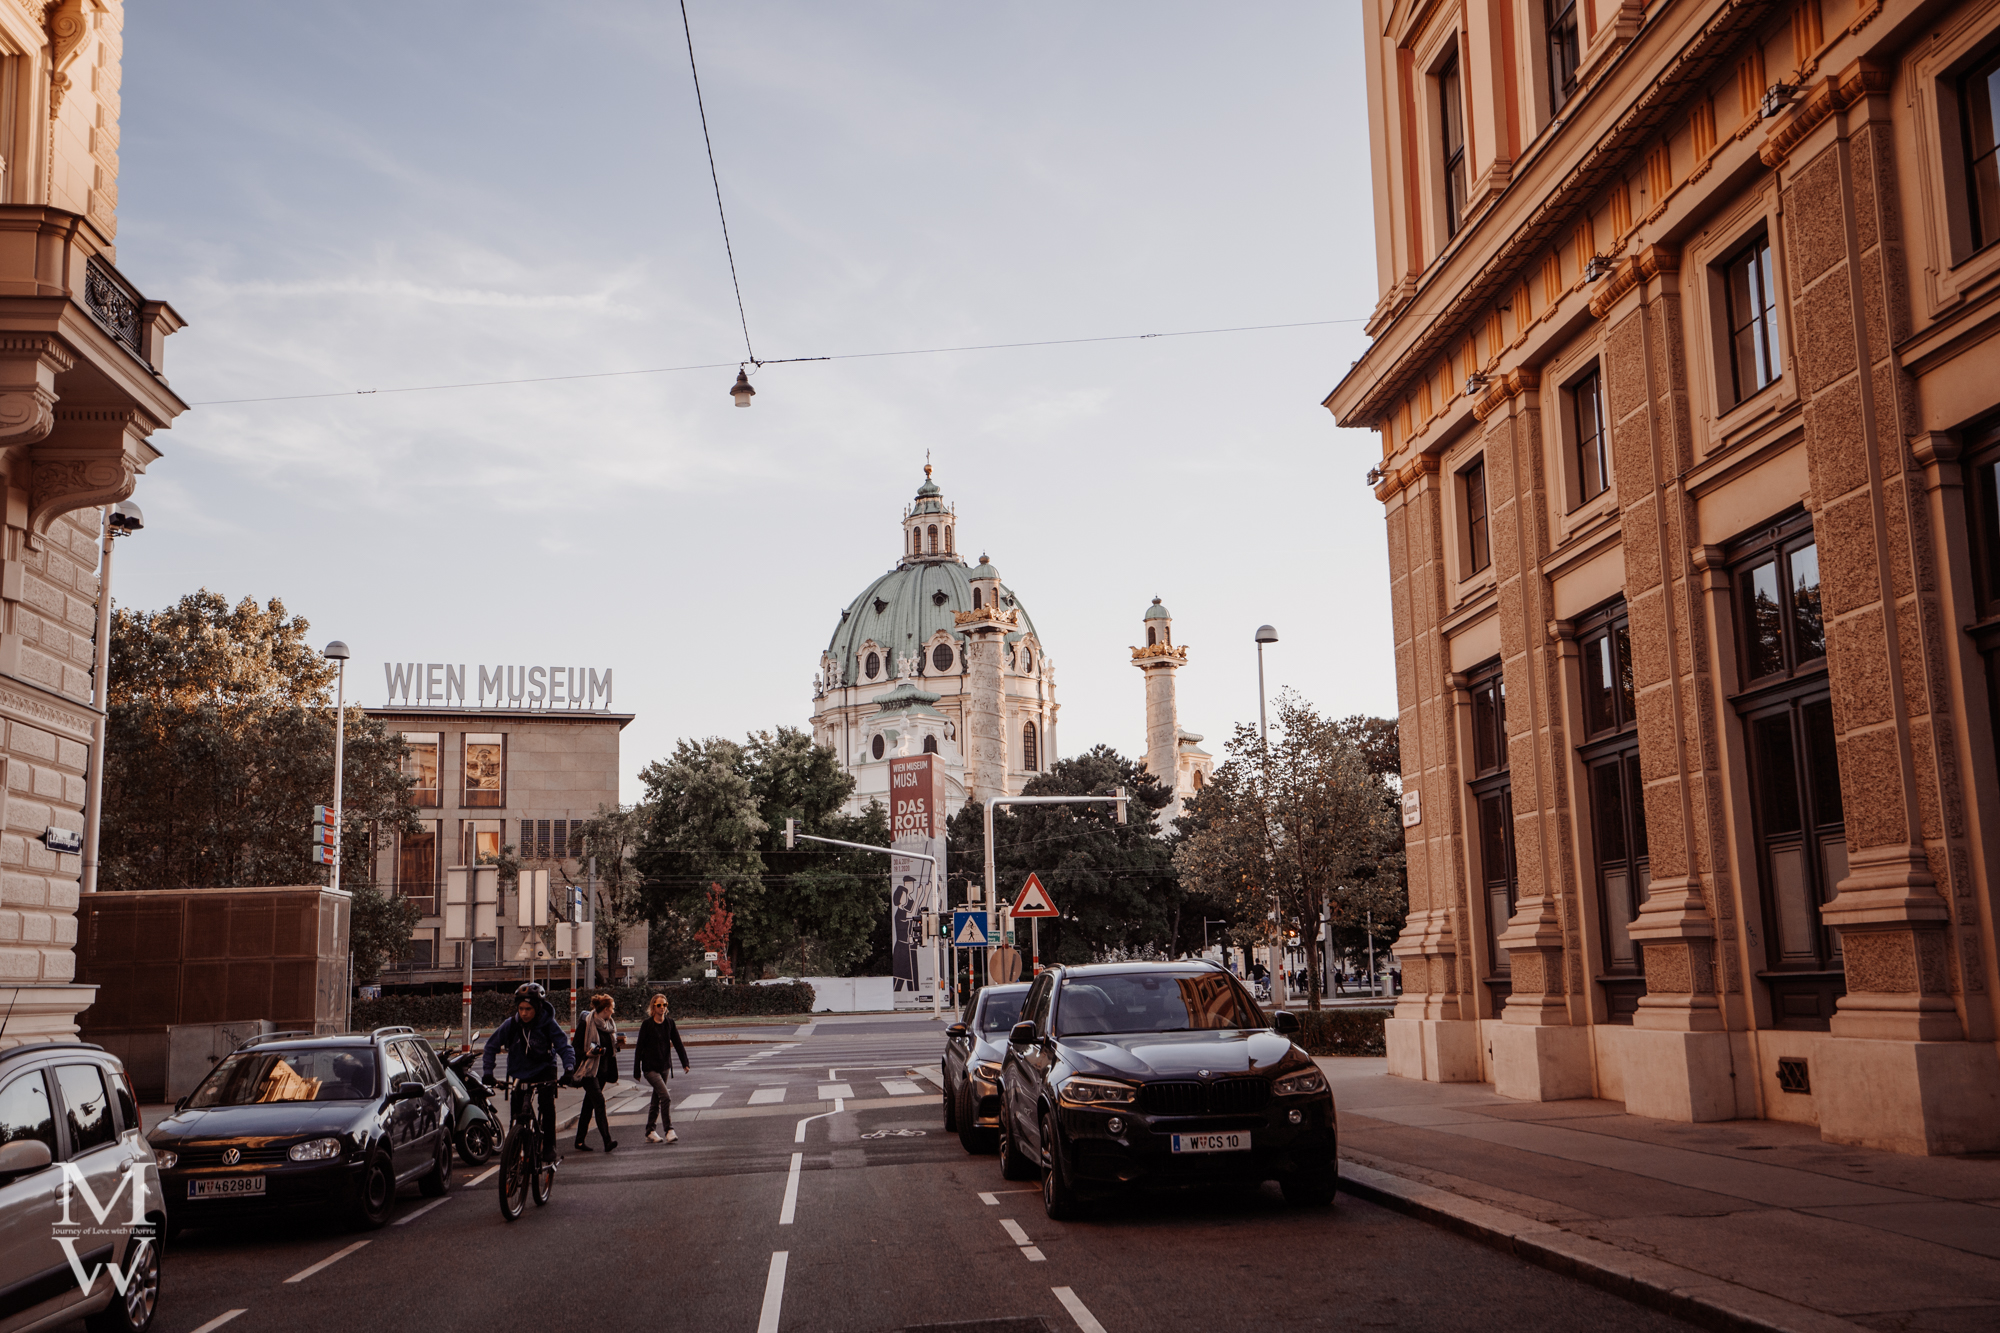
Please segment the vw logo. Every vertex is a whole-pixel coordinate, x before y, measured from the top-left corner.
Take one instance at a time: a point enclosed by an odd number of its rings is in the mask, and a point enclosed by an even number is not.
[[[222,1163],[226,1166],[233,1166],[239,1163],[242,1155],[240,1148],[230,1147],[225,1150],[222,1155]]]

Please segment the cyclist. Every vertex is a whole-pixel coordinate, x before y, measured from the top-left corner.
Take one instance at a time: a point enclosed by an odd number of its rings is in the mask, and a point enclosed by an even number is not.
[[[539,1110],[544,1133],[543,1156],[550,1163],[559,1162],[555,1149],[556,1136],[555,1097],[558,1059],[564,1079],[573,1072],[576,1062],[574,1051],[541,984],[530,982],[517,987],[515,1013],[496,1028],[484,1047],[483,1078],[491,1084],[497,1055],[504,1048],[508,1053],[508,1075],[514,1084],[511,1103],[511,1119],[516,1122],[523,1120],[531,1083],[539,1085]]]

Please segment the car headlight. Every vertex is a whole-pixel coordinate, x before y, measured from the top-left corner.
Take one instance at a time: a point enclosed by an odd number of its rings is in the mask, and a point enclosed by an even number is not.
[[[1325,1091],[1328,1086],[1323,1076],[1317,1069],[1312,1069],[1279,1080],[1274,1086],[1275,1094],[1281,1096],[1310,1094]]]
[[[178,1160],[178,1153],[168,1150],[155,1150],[157,1167],[162,1170],[170,1170],[176,1167]]]
[[[1136,1099],[1137,1089],[1130,1085],[1111,1081],[1080,1077],[1073,1077],[1063,1084],[1060,1090],[1060,1099],[1068,1104],[1092,1106],[1105,1105],[1129,1105]]]
[[[335,1159],[342,1155],[342,1145],[340,1140],[335,1138],[323,1138],[303,1142],[293,1145],[288,1152],[289,1158],[294,1161],[305,1162]]]
[[[1000,1063],[992,1061],[981,1061],[974,1067],[974,1076],[986,1082],[997,1083],[1001,1077],[1002,1067]]]

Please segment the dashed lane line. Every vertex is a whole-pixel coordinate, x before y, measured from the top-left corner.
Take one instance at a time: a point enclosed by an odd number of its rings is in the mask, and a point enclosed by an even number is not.
[[[500,1164],[495,1164],[466,1183],[467,1188],[475,1187],[490,1178],[501,1169]]]
[[[1052,1292],[1063,1305],[1077,1325],[1081,1333],[1106,1333],[1104,1327],[1093,1315],[1069,1287],[1053,1287]]]
[[[396,1219],[393,1225],[400,1226],[407,1225],[442,1204],[449,1202],[451,1196],[447,1195],[433,1200],[424,1204]]]
[[[791,1225],[794,1221],[803,1154],[794,1152],[791,1157],[779,1220],[779,1225]]]
[[[681,1103],[681,1109],[687,1111],[698,1110],[714,1106],[721,1099],[722,1093],[718,1092],[706,1092],[695,1094],[684,1099]]]
[[[836,1098],[850,1098],[854,1095],[851,1085],[844,1083],[827,1083],[819,1085],[817,1094],[820,1100],[830,1100]]]
[[[788,1251],[776,1251],[772,1255],[757,1333],[778,1333],[788,1255]]]
[[[209,1333],[228,1323],[235,1318],[247,1312],[245,1308],[240,1308],[227,1311],[196,1328],[192,1333]]]
[[[806,1117],[798,1121],[795,1132],[795,1142],[801,1143],[805,1142],[806,1125],[812,1121],[830,1116],[841,1112],[844,1108],[843,1100],[839,1098],[834,1098],[834,1110]]]
[[[881,1080],[882,1085],[887,1093],[892,1096],[914,1096],[923,1095],[923,1090],[914,1083],[904,1080]]]
[[[283,1284],[298,1284],[371,1243],[368,1239],[353,1243],[330,1256],[304,1269],[285,1280]]]
[[[787,1091],[786,1086],[782,1086],[758,1088],[751,1093],[749,1100],[749,1105],[761,1105],[781,1103],[784,1099]]]

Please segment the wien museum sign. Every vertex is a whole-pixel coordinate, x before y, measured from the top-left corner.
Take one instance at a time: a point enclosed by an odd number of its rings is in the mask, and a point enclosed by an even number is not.
[[[492,666],[458,664],[454,663],[384,663],[386,693],[385,706],[461,707],[596,711],[610,709],[613,698],[613,670],[558,665]]]

